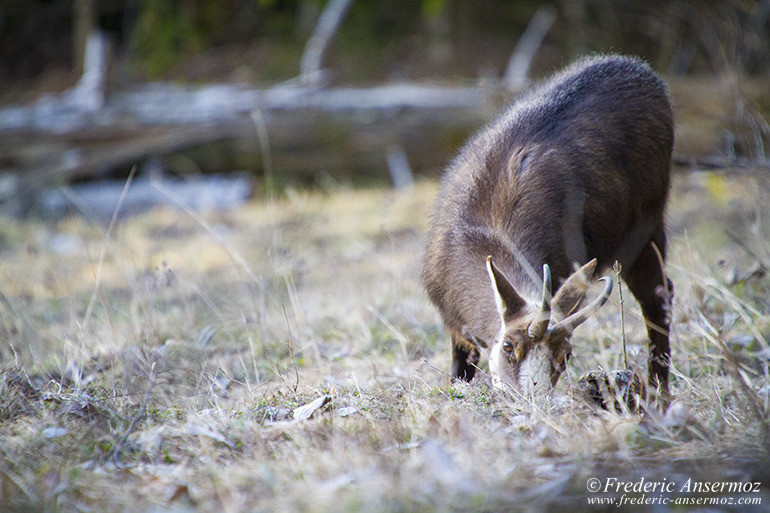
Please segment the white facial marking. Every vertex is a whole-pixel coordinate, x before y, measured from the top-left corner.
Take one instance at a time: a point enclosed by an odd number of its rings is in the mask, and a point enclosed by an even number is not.
[[[526,395],[538,395],[547,392],[551,387],[551,355],[549,349],[546,344],[540,343],[535,345],[527,354],[519,369],[519,376],[518,383],[520,391]]]
[[[489,358],[489,368],[495,384],[501,379],[501,375],[503,370],[502,363],[502,335],[501,335],[492,347]]]

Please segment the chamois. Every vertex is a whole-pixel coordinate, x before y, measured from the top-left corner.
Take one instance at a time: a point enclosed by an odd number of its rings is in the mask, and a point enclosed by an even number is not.
[[[489,358],[489,369],[495,383],[523,392],[548,390],[556,384],[573,350],[569,340],[573,330],[604,304],[612,290],[612,278],[603,277],[604,287],[599,296],[583,305],[592,274],[621,262],[623,279],[641,306],[649,334],[649,383],[664,403],[668,401],[669,347],[669,307],[674,289],[663,268],[666,251],[664,213],[669,189],[673,132],[672,113],[665,84],[643,61],[622,55],[584,57],[522,96],[465,145],[446,170],[435,206],[423,262],[422,279],[430,299],[439,310],[452,344],[452,377],[471,381],[482,352]],[[552,297],[551,281],[560,286]]]

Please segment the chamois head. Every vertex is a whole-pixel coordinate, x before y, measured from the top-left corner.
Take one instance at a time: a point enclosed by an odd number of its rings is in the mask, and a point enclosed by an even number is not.
[[[499,335],[490,347],[489,366],[495,384],[527,394],[549,391],[556,384],[572,352],[572,347],[569,341],[572,331],[600,308],[607,300],[612,290],[612,279],[606,276],[600,279],[604,282],[604,289],[599,296],[583,308],[579,308],[588,290],[588,283],[598,263],[595,258],[573,273],[552,298],[550,269],[546,263],[543,267],[543,285],[542,300],[538,309],[533,309],[516,291],[511,283],[495,265],[490,255],[485,261],[501,322]],[[552,310],[555,318],[552,323]]]

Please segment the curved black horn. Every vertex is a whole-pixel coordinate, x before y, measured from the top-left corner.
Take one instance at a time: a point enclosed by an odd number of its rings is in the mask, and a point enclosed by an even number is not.
[[[552,337],[557,337],[569,335],[575,328],[581,324],[596,312],[607,300],[612,292],[613,284],[612,278],[605,276],[599,280],[605,282],[604,288],[602,292],[594,301],[577,312],[557,323],[553,327],[551,331]]]

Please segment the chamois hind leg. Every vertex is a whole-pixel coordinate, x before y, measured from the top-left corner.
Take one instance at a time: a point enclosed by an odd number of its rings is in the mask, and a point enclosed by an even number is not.
[[[453,381],[458,379],[470,382],[475,374],[480,357],[479,351],[464,337],[459,333],[451,331],[452,357],[452,367],[451,372]]]
[[[670,358],[669,330],[670,326],[670,307],[673,296],[673,285],[666,275],[662,265],[665,258],[665,234],[661,228],[644,248],[639,256],[626,274],[626,281],[629,288],[639,303],[646,323],[649,339],[649,374],[648,381],[653,393],[657,388],[659,404],[665,409],[671,400],[668,385]]]

